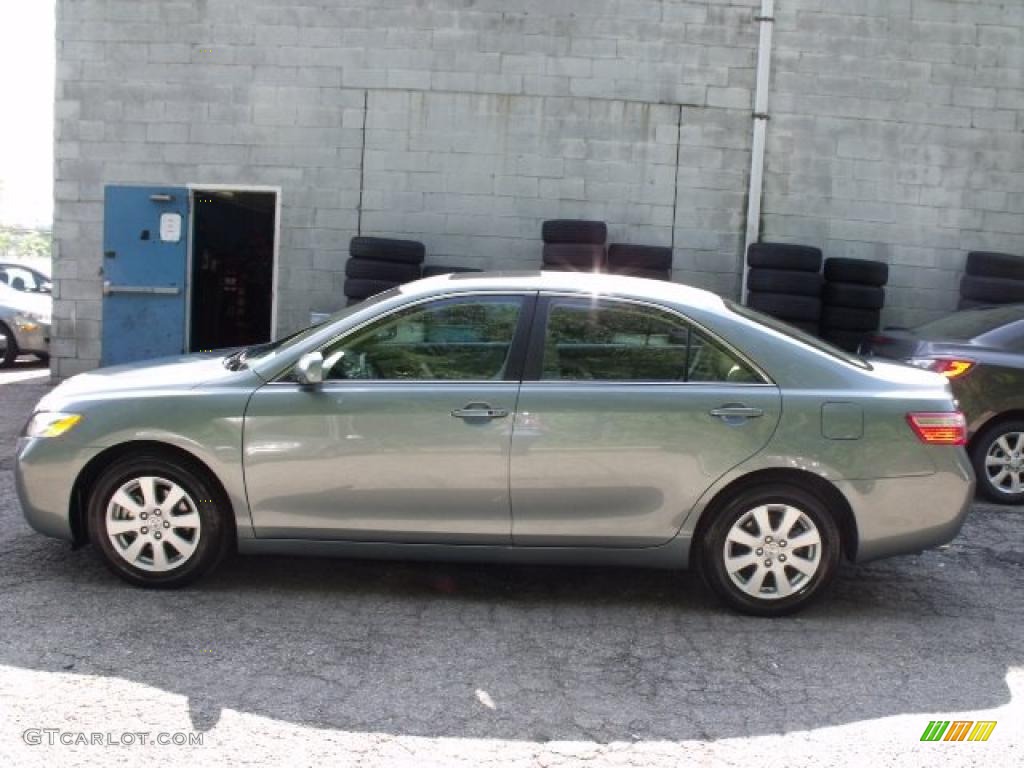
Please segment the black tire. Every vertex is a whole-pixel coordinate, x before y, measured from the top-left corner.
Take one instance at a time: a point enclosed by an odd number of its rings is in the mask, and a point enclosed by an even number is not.
[[[967,254],[965,273],[971,276],[1024,280],[1024,257],[1006,253],[973,251]]]
[[[875,261],[847,258],[830,258],[825,260],[824,267],[824,276],[827,281],[851,283],[876,286],[883,286],[887,283],[889,271],[888,264]]]
[[[425,257],[425,248],[422,242],[417,241],[397,239],[359,236],[351,239],[349,251],[351,257],[359,259],[368,259],[413,264],[419,264],[423,262]]]
[[[837,282],[826,282],[822,294],[822,298],[825,305],[863,309],[880,309],[884,306],[885,294],[884,288],[857,284]]]
[[[544,243],[587,244],[604,245],[607,239],[607,224],[603,221],[568,219],[564,220],[547,220],[542,223],[542,239]]]
[[[985,302],[962,298],[958,302],[957,307],[958,311],[983,308],[990,308],[995,305],[990,302]]]
[[[13,333],[6,324],[0,322],[0,368],[4,368],[13,366],[19,354],[18,345]]]
[[[1006,278],[984,277],[965,275],[961,278],[960,293],[963,298],[995,304],[1002,304],[1024,302],[1024,280],[1015,280]]]
[[[821,275],[817,273],[792,270],[764,268],[751,268],[748,273],[748,289],[752,291],[820,297],[823,281]]]
[[[846,307],[824,306],[822,310],[821,321],[822,327],[834,330],[865,332],[875,331],[880,328],[881,310],[859,309]]]
[[[607,259],[608,266],[618,272],[620,268],[628,268],[663,271],[671,271],[673,256],[671,248],[662,246],[636,245],[615,243],[608,246]]]
[[[852,331],[822,327],[821,334],[821,338],[839,348],[855,354],[859,353],[862,346],[866,344],[871,334],[863,332]]]
[[[804,332],[816,337],[820,335],[820,327],[819,323],[812,322],[792,321],[787,321],[788,324]]]
[[[107,567],[124,580],[138,586],[158,588],[173,588],[188,584],[211,570],[224,557],[234,540],[230,506],[208,473],[197,465],[177,458],[156,453],[147,453],[126,456],[116,460],[101,473],[92,487],[88,501],[87,520],[90,541],[98,548]],[[198,543],[194,552],[170,570],[156,573],[130,563],[117,551],[107,532],[106,511],[115,493],[132,480],[147,475],[177,484],[192,500],[200,521]],[[136,562],[142,562],[147,550],[152,563],[154,546],[166,545],[152,540],[143,546],[140,557]],[[148,510],[148,520],[139,520],[139,525],[158,519],[154,511]],[[161,509],[161,517],[171,511]]]
[[[841,553],[841,539],[838,525],[824,502],[814,494],[794,486],[779,483],[755,486],[740,492],[716,511],[700,542],[700,570],[707,583],[726,604],[742,613],[765,617],[786,615],[802,609],[823,594],[835,576]],[[790,585],[796,588],[790,595],[782,597],[759,597],[746,593],[730,576],[725,561],[728,538],[731,529],[754,509],[765,505],[786,505],[800,511],[817,530],[820,539],[817,568],[811,576]],[[776,589],[780,555],[792,561],[794,557],[811,555],[812,550],[801,546],[787,551],[788,537],[799,528],[795,526],[786,531],[769,530],[770,542],[762,543],[761,557],[772,563],[771,586],[766,577],[759,592]],[[758,551],[738,544],[729,544],[731,556],[738,557],[747,553],[754,554]],[[736,572],[740,580],[753,577],[761,561]],[[789,582],[797,577],[792,566],[782,565],[782,574]],[[744,531],[759,539],[765,538],[752,522]],[[781,525],[781,514],[777,511],[769,514],[769,525]]]
[[[347,277],[352,278],[394,281],[402,283],[416,280],[421,277],[421,271],[419,265],[396,262],[381,261],[362,258],[350,258],[346,264],[345,273]]]
[[[820,319],[822,304],[820,299],[812,297],[778,293],[759,292],[751,291],[748,295],[747,306],[783,320],[817,323]]]
[[[476,268],[464,267],[452,267],[437,265],[431,265],[429,266],[424,266],[422,272],[422,277],[429,277],[448,274],[468,273],[481,272],[482,270]]]
[[[822,251],[818,248],[809,246],[779,243],[753,243],[748,250],[747,259],[749,266],[810,272],[820,272],[822,264]]]
[[[626,266],[609,267],[607,271],[612,274],[649,279],[665,281],[671,280],[671,273],[669,270],[655,269],[650,269]]]
[[[998,488],[989,476],[986,461],[987,454],[1001,438],[1013,433],[1024,434],[1024,420],[1013,419],[1000,421],[985,427],[971,441],[968,449],[977,479],[977,492],[989,500],[1001,504],[1019,505],[1024,503],[1024,490],[1016,493]],[[1011,449],[1016,449],[1015,440],[1009,440]],[[1024,439],[1019,447],[1024,449]],[[1006,453],[1000,449],[999,453]]]
[[[356,278],[348,278],[344,284],[344,295],[349,298],[364,299],[395,287],[401,284],[393,281]]]
[[[603,268],[605,261],[605,249],[603,245],[583,244],[545,244],[543,248],[542,261],[545,266],[570,267],[583,271],[588,271]]]

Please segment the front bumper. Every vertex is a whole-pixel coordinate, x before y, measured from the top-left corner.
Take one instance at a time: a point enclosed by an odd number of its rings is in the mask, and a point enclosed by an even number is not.
[[[853,559],[858,563],[896,555],[916,553],[951,542],[959,532],[965,520],[974,496],[975,477],[966,452],[959,448],[935,447],[938,471],[928,476],[839,481],[836,485],[850,503],[857,528],[857,545]]]
[[[48,354],[50,347],[50,334],[51,328],[50,324],[39,322],[33,322],[22,324],[14,320],[10,324],[19,352]]]
[[[75,540],[71,520],[71,494],[74,483],[85,463],[84,459],[62,445],[60,439],[20,437],[17,443],[15,469],[14,473],[16,490],[25,519],[34,530],[45,535],[69,541]]]

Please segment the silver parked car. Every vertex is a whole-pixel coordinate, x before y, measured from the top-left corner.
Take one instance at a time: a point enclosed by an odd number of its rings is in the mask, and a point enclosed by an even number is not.
[[[850,356],[790,327],[701,290],[658,281],[593,274],[443,275],[392,289],[291,337],[227,354],[208,353],[98,370],[69,379],[41,400],[18,445],[16,481],[26,518],[40,532],[78,543],[92,541],[114,573],[137,585],[179,586],[210,570],[227,551],[406,558],[614,564],[671,568],[698,566],[720,597],[739,610],[766,616],[794,611],[822,592],[834,576],[841,555],[860,562],[944,544],[960,530],[975,483],[964,449],[964,423],[944,378],[932,372]]]
[[[12,366],[20,354],[32,354],[42,359],[48,359],[49,349],[52,301],[49,294],[32,293],[18,290],[0,280],[0,367]]]

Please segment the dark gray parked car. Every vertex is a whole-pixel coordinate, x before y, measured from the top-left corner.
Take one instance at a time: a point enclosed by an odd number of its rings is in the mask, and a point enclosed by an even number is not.
[[[874,355],[898,360],[941,373],[950,379],[954,393],[966,417],[969,435],[968,451],[977,474],[979,491],[996,503],[1024,504],[1024,305],[1016,304],[961,311],[910,330],[887,330],[870,340],[868,351]]]
[[[79,543],[92,541],[113,571],[136,585],[182,585],[210,569],[226,551],[407,558],[615,564],[670,568],[698,566],[719,595],[739,610],[770,616],[798,609],[827,587],[842,555],[860,562],[944,544],[959,532],[973,489],[973,475],[963,447],[964,423],[942,376],[902,365],[866,362],[710,293],[666,282],[589,273],[436,276],[391,290],[288,339],[228,354],[202,354],[105,369],[73,377],[41,400],[18,445],[16,481],[26,518],[40,532]]]

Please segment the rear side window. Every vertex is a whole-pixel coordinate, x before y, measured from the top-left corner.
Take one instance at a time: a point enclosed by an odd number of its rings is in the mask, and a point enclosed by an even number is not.
[[[747,364],[723,346],[678,316],[655,308],[622,302],[568,298],[554,298],[549,305],[540,379],[566,381],[708,382],[763,383],[763,379]]]

